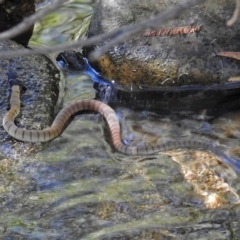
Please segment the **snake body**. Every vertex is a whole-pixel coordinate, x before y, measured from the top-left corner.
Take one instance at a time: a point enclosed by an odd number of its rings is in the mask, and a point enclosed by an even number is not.
[[[44,142],[49,141],[59,136],[63,130],[67,122],[71,116],[81,111],[86,110],[95,111],[100,113],[104,116],[109,127],[113,146],[119,152],[129,155],[143,155],[152,154],[157,152],[179,148],[202,149],[200,150],[208,151],[219,157],[223,162],[232,166],[236,171],[240,172],[240,162],[237,160],[227,155],[221,148],[221,147],[211,142],[202,142],[193,140],[171,141],[164,143],[160,145],[152,146],[151,145],[137,146],[126,145],[122,142],[120,124],[117,115],[113,109],[104,103],[96,100],[88,99],[80,100],[70,104],[63,108],[58,114],[50,127],[42,130],[27,130],[16,126],[14,121],[20,110],[20,86],[19,81],[15,79],[12,84],[12,91],[10,101],[10,110],[5,115],[3,119],[3,126],[7,133],[12,136],[12,137],[21,141],[32,142]]]

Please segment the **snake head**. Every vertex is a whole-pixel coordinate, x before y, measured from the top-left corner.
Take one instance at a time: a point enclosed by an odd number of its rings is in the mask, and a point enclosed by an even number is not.
[[[15,71],[11,68],[9,68],[8,72],[7,76],[8,74],[8,79],[11,87],[15,85],[20,86],[21,90],[24,90],[23,87],[22,83],[19,79],[17,74],[16,71]]]
[[[10,68],[8,72],[8,78],[9,80],[16,79],[17,79],[18,76],[17,75],[15,71],[11,68]]]

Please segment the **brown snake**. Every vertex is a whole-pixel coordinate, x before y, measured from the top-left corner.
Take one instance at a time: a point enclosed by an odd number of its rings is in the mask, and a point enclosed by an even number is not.
[[[212,142],[202,142],[193,140],[171,141],[155,146],[148,145],[142,146],[131,146],[126,145],[122,142],[120,125],[116,114],[114,110],[104,103],[99,101],[90,99],[80,100],[70,104],[63,108],[58,114],[50,127],[42,130],[28,130],[17,127],[14,122],[15,117],[19,114],[20,108],[20,87],[19,81],[15,79],[12,85],[12,91],[10,101],[10,110],[5,115],[3,119],[3,126],[7,133],[16,139],[28,142],[45,142],[53,139],[60,135],[63,130],[65,125],[71,116],[79,111],[86,110],[95,111],[101,113],[105,118],[109,127],[113,145],[116,150],[122,153],[130,155],[140,155],[151,154],[162,151],[173,149],[182,148],[199,149],[210,152],[219,157],[223,162],[232,166],[236,171],[240,172],[240,163],[237,159],[232,158],[225,153],[220,146],[218,146]]]

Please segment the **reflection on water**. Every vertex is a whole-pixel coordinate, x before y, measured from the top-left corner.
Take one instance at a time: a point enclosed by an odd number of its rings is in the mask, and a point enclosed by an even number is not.
[[[112,149],[106,124],[100,114],[91,113],[78,115],[60,137],[47,144],[44,149],[35,156],[13,161],[6,159],[2,160],[0,166],[0,176],[2,185],[0,188],[2,203],[0,207],[0,239],[229,239],[234,236],[238,239],[237,231],[238,227],[239,178],[233,170],[227,166],[221,164],[217,158],[205,152],[180,150],[169,151],[151,156],[125,156],[116,152]],[[146,142],[153,144],[160,144],[163,140],[180,138],[184,139],[213,140],[227,146],[230,153],[239,156],[237,149],[239,142],[239,112],[224,115],[217,119],[206,118],[202,115],[195,116],[182,113],[169,116],[145,111],[139,112],[120,107],[116,109],[121,122],[124,140],[129,143]],[[91,80],[84,76],[75,76],[68,77],[65,104],[83,98],[93,98],[95,94]],[[58,27],[55,31],[43,30],[39,41],[53,42],[61,38],[55,38],[55,32],[62,29]],[[82,1],[76,5],[77,1],[71,1],[70,6],[66,4],[60,12],[68,12],[75,5],[74,14],[78,7],[81,14],[83,8],[92,9]],[[69,24],[75,21],[74,26],[80,25],[77,15],[71,14],[71,19],[66,25],[62,26],[63,31],[70,29]],[[49,30],[53,22],[62,24],[61,17],[53,15],[49,20]],[[63,41],[71,39],[73,35],[67,37],[63,35]],[[45,31],[52,35],[44,39]]]

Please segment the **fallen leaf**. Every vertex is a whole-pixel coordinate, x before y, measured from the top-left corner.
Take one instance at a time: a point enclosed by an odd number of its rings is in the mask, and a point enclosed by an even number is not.
[[[222,56],[232,58],[239,60],[240,60],[240,52],[221,52],[217,53],[218,56]]]

